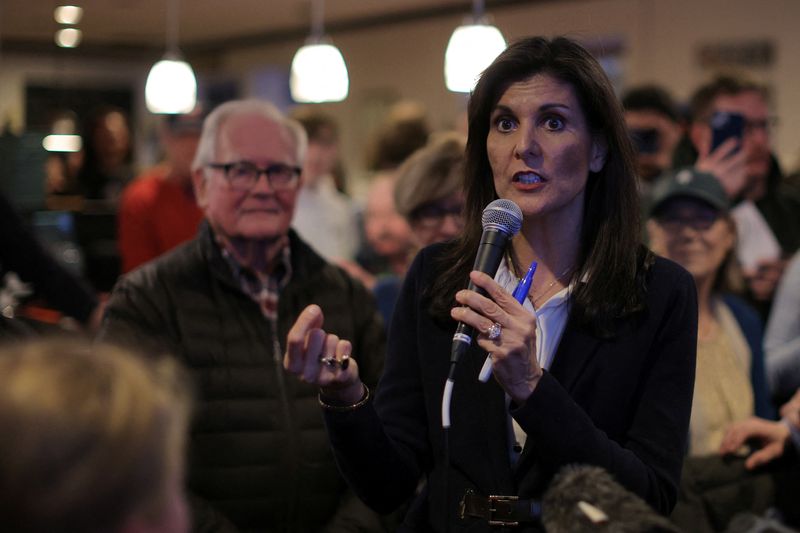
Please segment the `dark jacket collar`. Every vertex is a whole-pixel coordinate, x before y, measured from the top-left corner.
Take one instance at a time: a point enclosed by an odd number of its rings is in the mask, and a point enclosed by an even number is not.
[[[212,273],[219,281],[232,288],[241,291],[239,284],[232,272],[217,243],[212,229],[206,220],[202,222],[197,238],[201,253]],[[292,275],[293,279],[308,279],[318,273],[326,264],[325,260],[300,238],[293,229],[289,229],[288,235],[291,253]]]

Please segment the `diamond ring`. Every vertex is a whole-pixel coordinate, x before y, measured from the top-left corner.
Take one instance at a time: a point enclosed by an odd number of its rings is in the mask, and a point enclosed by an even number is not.
[[[486,333],[488,339],[494,341],[499,339],[501,335],[502,330],[502,326],[499,322],[494,322],[488,329]]]
[[[321,363],[331,368],[337,366],[338,362],[335,356],[328,356],[326,357],[322,357],[319,359],[320,363]]]

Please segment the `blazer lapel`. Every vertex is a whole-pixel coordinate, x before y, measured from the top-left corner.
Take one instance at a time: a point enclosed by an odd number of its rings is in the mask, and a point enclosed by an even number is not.
[[[603,342],[595,336],[591,335],[584,329],[577,326],[571,318],[567,323],[553,362],[549,371],[568,392],[572,390],[577,380],[585,370],[588,364]]]

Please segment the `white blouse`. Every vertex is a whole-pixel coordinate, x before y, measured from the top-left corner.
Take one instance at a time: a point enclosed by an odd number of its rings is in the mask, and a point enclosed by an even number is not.
[[[572,287],[568,286],[549,298],[536,310],[528,297],[523,302],[523,308],[536,317],[536,352],[538,361],[541,367],[548,370],[551,366],[557,349],[567,322],[569,309],[569,299]],[[510,454],[512,465],[516,463],[526,442],[527,435],[509,414],[509,430]],[[506,289],[509,293],[513,293],[519,281],[507,264],[506,258],[504,257],[494,278],[497,283]],[[506,394],[506,407],[510,405],[510,397]]]

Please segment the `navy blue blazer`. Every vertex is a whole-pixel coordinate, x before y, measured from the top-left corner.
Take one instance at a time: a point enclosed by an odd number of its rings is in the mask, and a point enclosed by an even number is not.
[[[683,457],[686,449],[695,369],[697,317],[696,291],[692,277],[678,265],[658,257],[647,274],[646,310],[623,321],[614,339],[599,339],[569,318],[552,366],[524,405],[511,408],[511,414],[529,436],[518,465],[510,465],[508,412],[502,388],[493,380],[483,385],[476,379],[486,354],[474,345],[457,369],[451,409],[449,491],[444,496],[445,468],[440,406],[455,322],[436,320],[428,312],[427,287],[435,291],[440,269],[435,260],[442,248],[435,245],[420,252],[411,267],[393,315],[384,374],[373,402],[350,413],[326,412],[326,422],[339,466],[358,495],[377,511],[388,512],[413,495],[421,476],[428,481],[424,490],[417,495],[406,517],[403,531],[442,531],[446,505],[452,531],[488,531],[487,523],[457,518],[457,504],[467,489],[483,495],[517,495],[523,498],[539,497],[555,473],[567,463],[588,463],[606,468],[619,482],[665,514],[670,512],[676,500]]]

